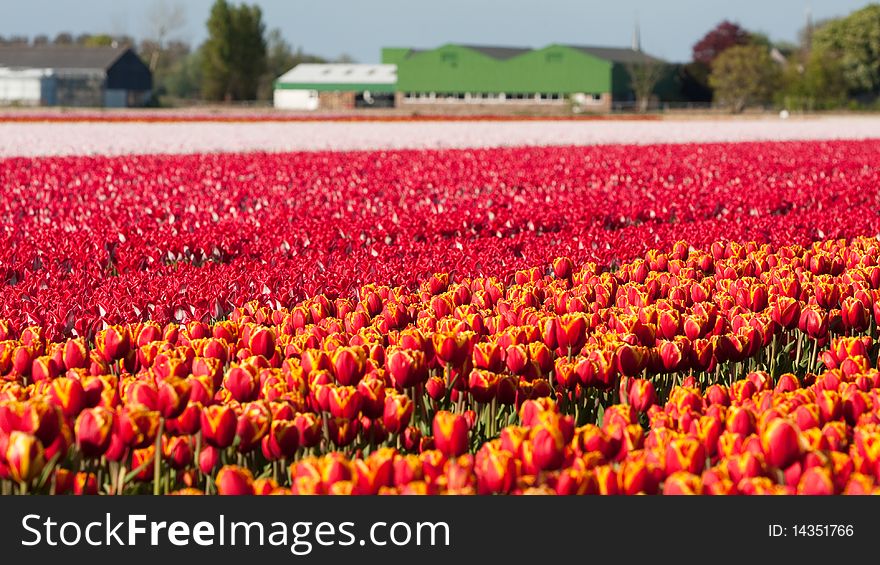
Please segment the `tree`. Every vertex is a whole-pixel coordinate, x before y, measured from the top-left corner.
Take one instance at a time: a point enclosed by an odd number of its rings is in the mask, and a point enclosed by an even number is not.
[[[44,34],[39,34],[34,36],[31,43],[35,46],[44,46],[49,45],[50,41],[48,36]]]
[[[771,101],[780,81],[780,68],[771,58],[767,49],[757,45],[739,45],[727,49],[714,60],[709,78],[709,85],[714,89],[717,100],[723,104],[729,106],[734,113],[742,112],[746,107],[756,104],[764,104]]]
[[[724,20],[700,39],[692,48],[692,61],[711,67],[716,58],[728,48],[739,45],[745,45],[752,42],[754,35],[737,24]]]
[[[158,67],[159,61],[165,47],[165,43],[169,36],[184,26],[186,22],[185,11],[182,4],[165,0],[153,0],[148,13],[151,38],[155,42],[155,47],[149,54],[149,68],[154,73]]]
[[[628,63],[625,67],[630,79],[630,85],[635,95],[637,108],[639,112],[645,112],[648,110],[651,98],[654,93],[654,89],[663,77],[666,72],[666,66],[658,61],[646,58],[643,62],[637,63]]]
[[[232,54],[232,84],[234,85],[233,98],[239,100],[256,100],[259,83],[266,70],[266,50],[265,27],[262,21],[262,11],[257,5],[242,4],[232,12],[232,24],[234,40]]]
[[[161,56],[156,58],[156,67],[153,73],[153,100],[161,104],[163,96],[167,95],[177,98],[197,98],[199,94],[199,86],[196,80],[200,75],[200,71],[196,72],[193,68],[201,63],[193,54],[189,44],[178,40],[169,40],[161,50],[155,40],[145,39],[139,44],[138,53],[146,60],[150,60],[151,54],[157,51],[161,51]]]
[[[248,100],[256,98],[259,82],[266,68],[266,44],[261,10],[256,6],[231,6],[224,0],[215,0],[208,22],[208,38],[202,47],[202,64],[203,96],[209,100]]]
[[[275,80],[296,65],[296,58],[289,43],[285,39],[279,29],[275,28],[268,33],[266,44],[267,44],[266,55],[266,71],[261,80],[258,94],[258,98],[264,100],[271,100],[273,93]]]
[[[319,56],[306,53],[301,46],[297,48],[294,54],[294,66],[298,64],[306,63],[323,64],[329,62],[324,58]]]
[[[0,37],[0,45],[13,46],[28,46],[29,41],[27,36],[16,35],[5,38]]]
[[[54,44],[59,45],[73,45],[74,41],[72,34],[68,32],[62,32],[57,34],[53,41]]]
[[[81,44],[88,47],[106,47],[113,46],[115,40],[110,35],[104,34],[98,34],[94,35],[88,35],[82,38]]]
[[[202,78],[202,85],[203,97],[210,100],[227,100],[232,98],[229,88],[232,60],[231,54],[233,47],[232,17],[229,6],[225,0],[216,0],[212,8],[207,25],[208,31],[208,38],[202,46],[202,63],[203,67]]]
[[[708,79],[713,61],[728,48],[738,45],[745,45],[751,42],[769,42],[766,36],[753,34],[735,23],[725,20],[718,24],[695,43],[692,48],[692,62],[682,68],[678,78],[682,91],[689,100],[704,102],[712,101],[712,90],[709,84]]]
[[[781,101],[787,108],[811,111],[818,109],[826,109],[840,106],[846,101],[847,91],[843,68],[837,59],[822,51],[814,50],[807,55],[807,59],[793,62],[787,66],[783,76],[783,89],[781,95]]]
[[[709,69],[705,64],[694,62],[679,66],[676,78],[681,93],[685,100],[696,102],[711,102],[712,98],[712,91],[708,84]]]
[[[201,93],[202,73],[202,50],[197,50],[177,58],[169,66],[162,78],[161,90],[169,96],[180,99],[191,99],[198,98]],[[163,61],[168,62],[167,56]]]
[[[850,92],[854,94],[875,94],[880,92],[880,5],[872,4],[844,18],[828,21],[812,32],[812,48],[826,53],[831,57],[838,59],[843,69],[843,76]]]

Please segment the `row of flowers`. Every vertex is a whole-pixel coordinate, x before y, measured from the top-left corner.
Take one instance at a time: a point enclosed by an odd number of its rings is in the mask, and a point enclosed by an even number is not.
[[[275,122],[471,122],[526,121],[655,121],[663,118],[656,115],[612,115],[593,114],[537,116],[533,115],[476,114],[471,115],[414,114],[410,115],[396,114],[347,113],[329,114],[323,113],[319,115],[300,113],[261,111],[229,111],[209,112],[164,110],[158,111],[144,110],[126,111],[116,110],[100,112],[84,110],[64,111],[58,112],[17,110],[0,112],[0,122],[28,123],[35,122],[63,123],[90,122],[106,123],[121,122],[150,123],[225,122],[248,123]]]
[[[413,286],[434,272],[449,272],[459,279],[494,276],[505,286],[512,284],[514,273],[562,256],[612,267],[656,249],[669,253],[680,239],[705,250],[718,238],[778,245],[875,233],[880,229],[872,187],[878,182],[872,163],[877,141],[851,142],[629,147],[625,146],[475,150],[13,159],[0,160],[0,208],[5,228],[0,234],[0,314],[18,326],[39,325],[47,338],[80,337],[92,340],[96,331],[113,324],[151,320],[159,323],[221,320],[253,298],[271,309],[290,308],[304,299],[323,293],[331,300],[353,298],[366,283]]]
[[[665,492],[853,492],[873,489],[878,459],[876,327],[880,314],[880,245],[874,237],[796,245],[716,243],[699,250],[681,241],[611,270],[561,257],[544,266],[516,271],[507,283],[492,277],[467,278],[438,272],[413,287],[361,286],[353,299],[319,294],[285,308],[246,303],[220,321],[176,323],[134,322],[93,330],[90,337],[52,338],[43,326],[0,322],[0,481],[7,492],[163,493],[189,489],[207,492],[556,492],[560,493]]]

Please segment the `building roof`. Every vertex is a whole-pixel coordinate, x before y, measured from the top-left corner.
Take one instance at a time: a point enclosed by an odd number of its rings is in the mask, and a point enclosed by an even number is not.
[[[565,47],[574,49],[603,60],[623,64],[630,63],[663,62],[659,59],[651,56],[642,51],[628,48],[603,47],[575,45],[561,45]],[[460,47],[470,49],[497,60],[505,60],[536,50],[531,48],[521,47],[486,46],[463,44],[452,44]],[[428,51],[428,49],[410,49],[406,56],[408,57]]]
[[[651,56],[642,51],[629,48],[597,47],[593,46],[563,45],[566,47],[577,50],[600,59],[612,62],[625,64],[632,63],[640,64],[645,63],[659,63],[664,61]]]
[[[95,69],[106,70],[131,48],[127,47],[90,47],[74,45],[52,45],[48,46],[6,46],[0,47],[0,67],[19,68],[84,69]]]
[[[516,47],[492,46],[471,45],[467,44],[461,44],[458,46],[476,51],[486,56],[500,60],[504,60],[527,53],[533,50],[532,48]]]
[[[392,64],[312,64],[302,63],[280,76],[276,81],[276,85],[292,84],[303,85],[320,85],[324,84],[339,85],[394,85],[397,81],[397,66]]]

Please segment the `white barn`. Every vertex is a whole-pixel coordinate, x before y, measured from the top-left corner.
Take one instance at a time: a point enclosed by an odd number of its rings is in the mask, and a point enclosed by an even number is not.
[[[346,109],[368,107],[393,107],[397,77],[397,65],[387,64],[300,64],[284,74],[274,82],[274,106],[281,109],[302,110],[311,111],[319,109]]]

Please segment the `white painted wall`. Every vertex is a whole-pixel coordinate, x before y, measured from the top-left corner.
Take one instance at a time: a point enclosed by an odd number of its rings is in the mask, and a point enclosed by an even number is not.
[[[273,99],[274,107],[282,109],[303,110],[312,111],[317,109],[319,105],[318,91],[312,90],[275,89]]]
[[[0,104],[40,105],[41,101],[44,81],[49,79],[42,70],[22,70],[0,69]]]

